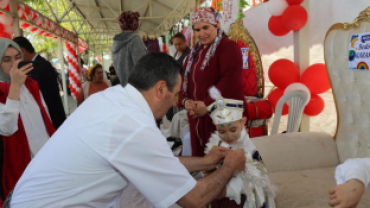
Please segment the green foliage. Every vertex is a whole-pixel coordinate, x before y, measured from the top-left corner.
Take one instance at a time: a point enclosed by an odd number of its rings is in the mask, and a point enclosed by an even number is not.
[[[24,36],[28,38],[33,44],[37,52],[45,53],[43,57],[49,57],[52,52],[58,53],[58,43],[55,39],[33,34],[29,32],[24,31]],[[29,6],[41,14],[55,22],[57,22],[53,15],[51,11],[47,6],[44,0],[19,0]],[[90,26],[82,21],[78,22],[70,23],[72,22],[66,22],[59,24],[63,27],[71,31],[77,30],[81,27],[80,32],[85,32],[89,31]],[[58,9],[58,17],[60,17],[68,7],[68,4],[63,0],[58,0],[56,5],[54,0],[47,0],[50,6],[55,13],[57,7]],[[96,34],[92,34],[86,35],[83,34],[78,37],[84,40],[93,39],[97,39]],[[64,19],[68,19],[69,16],[72,19],[83,19],[78,15],[77,15],[73,9]]]
[[[237,19],[241,19],[245,17],[245,15],[243,13],[243,8],[246,8],[244,7],[249,6],[248,2],[245,0],[239,0],[238,4],[237,5],[238,10]]]

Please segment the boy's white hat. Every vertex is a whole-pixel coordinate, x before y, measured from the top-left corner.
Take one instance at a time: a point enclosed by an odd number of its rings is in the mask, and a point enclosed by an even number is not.
[[[219,90],[214,86],[209,89],[209,93],[212,99],[216,100],[215,101],[207,107],[208,113],[212,119],[214,124],[217,125],[234,121],[241,120],[243,116],[243,112],[244,108],[243,105],[243,101],[239,100],[228,99],[224,99],[221,94]]]

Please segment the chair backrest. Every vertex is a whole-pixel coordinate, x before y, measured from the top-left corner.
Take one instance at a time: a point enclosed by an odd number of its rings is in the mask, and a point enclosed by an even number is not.
[[[242,41],[243,43],[247,44],[252,58],[254,62],[255,71],[255,75],[252,70],[245,71],[251,73],[249,76],[255,76],[257,80],[252,80],[256,82],[256,86],[251,86],[252,88],[256,87],[256,96],[260,98],[264,98],[264,82],[263,73],[262,60],[257,46],[253,38],[250,34],[248,30],[245,28],[242,20],[236,20],[235,22],[230,25],[229,33],[228,35],[230,40],[232,40],[236,42],[238,41]]]
[[[366,38],[358,37],[356,40],[356,35],[361,35],[365,33],[370,34],[370,6],[365,11],[361,12],[359,17],[355,19],[352,24],[336,24],[332,26],[326,34],[325,45],[325,59],[328,75],[330,79],[337,111],[338,120],[337,129],[335,136],[338,149],[339,157],[341,163],[349,158],[364,157],[370,157],[370,74],[369,67],[365,67],[370,63],[369,59],[365,60],[368,64],[364,64],[360,65],[361,57],[357,57],[356,53],[363,51],[368,58],[369,51],[366,45],[370,43]],[[368,68],[365,70],[349,69],[355,61],[360,62],[356,67]],[[366,50],[360,50],[356,52],[356,48],[360,49],[364,45]]]
[[[273,134],[277,134],[280,122],[282,111],[284,105],[288,100],[289,108],[288,118],[287,129],[287,133],[292,132],[297,132],[299,127],[303,111],[308,102],[310,96],[307,92],[301,91],[293,91],[285,94],[281,97],[276,106],[275,111],[274,119],[272,129],[270,134],[273,135]]]

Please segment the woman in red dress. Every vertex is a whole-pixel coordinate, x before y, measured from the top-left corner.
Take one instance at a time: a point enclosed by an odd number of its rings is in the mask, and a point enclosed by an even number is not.
[[[220,27],[220,20],[221,16],[213,8],[200,8],[192,14],[192,25],[194,33],[199,40],[187,58],[184,64],[185,74],[183,78],[183,82],[182,91],[180,95],[180,100],[188,112],[191,140],[192,156],[204,156],[204,148],[215,128],[210,117],[207,114],[207,106],[214,102],[208,93],[208,89],[213,86],[216,86],[223,96],[231,99],[244,100],[242,89],[242,56],[240,48],[236,43],[222,36],[222,31]],[[244,104],[244,116],[247,116],[246,102]]]

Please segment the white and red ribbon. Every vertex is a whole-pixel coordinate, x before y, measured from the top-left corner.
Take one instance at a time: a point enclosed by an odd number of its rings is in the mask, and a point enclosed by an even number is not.
[[[69,80],[70,82],[69,87],[71,91],[72,96],[77,100],[78,94],[81,88],[81,73],[78,62],[78,57],[76,51],[76,45],[66,42],[67,60],[69,64]]]

